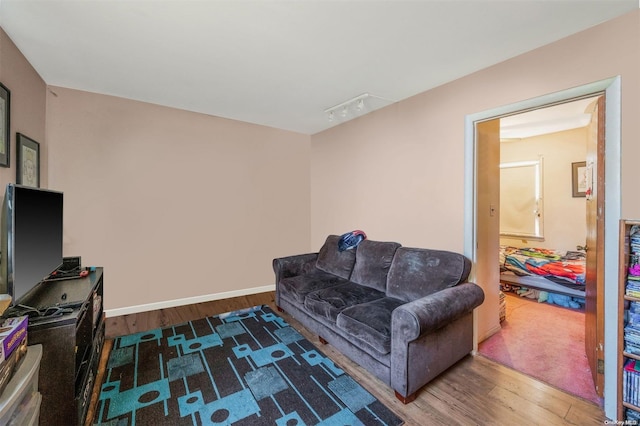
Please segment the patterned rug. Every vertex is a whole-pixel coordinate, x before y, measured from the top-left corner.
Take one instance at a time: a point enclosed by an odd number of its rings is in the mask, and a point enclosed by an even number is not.
[[[400,425],[404,422],[363,388],[267,306],[258,306],[253,308],[114,339],[96,411],[95,424],[124,425],[337,425]]]

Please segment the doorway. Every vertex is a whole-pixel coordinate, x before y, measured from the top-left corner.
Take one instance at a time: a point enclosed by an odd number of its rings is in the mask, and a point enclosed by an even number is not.
[[[481,285],[485,292],[485,303],[474,312],[474,343],[477,351],[477,343],[499,330],[499,307],[498,268],[493,265],[498,265],[498,225],[490,216],[495,204],[487,190],[487,177],[478,171],[484,166],[486,151],[498,152],[489,148],[492,143],[499,144],[499,136],[485,144],[477,143],[478,139],[489,134],[498,134],[499,130],[488,124],[493,119],[585,97],[604,93],[606,98],[606,122],[604,167],[608,201],[605,206],[605,228],[617,230],[620,213],[620,78],[616,77],[587,85],[539,97],[467,116],[465,122],[465,253],[473,262],[471,279]],[[604,287],[599,297],[607,302],[600,314],[603,318],[604,344],[602,348],[604,357],[613,360],[617,359],[617,293],[618,237],[617,232],[606,232],[602,242],[602,268]],[[607,416],[613,418],[616,412],[617,385],[616,362],[604,363],[604,376],[610,379],[604,381],[604,409]],[[499,160],[496,155],[496,165]]]
[[[505,365],[588,400],[601,404],[595,389],[602,395],[602,384],[594,385],[585,348],[596,346],[592,343],[586,345],[585,321],[587,237],[587,207],[598,201],[595,196],[572,190],[573,165],[582,165],[587,159],[587,149],[594,143],[592,128],[598,128],[597,97],[588,97],[495,119],[499,124],[499,179],[498,183],[499,203],[494,213],[499,219],[500,268],[501,329],[479,345],[479,353]],[[487,193],[479,179],[478,193]],[[596,280],[590,275],[590,287],[596,287]],[[476,143],[484,143],[481,137]],[[597,297],[590,301],[597,303]]]

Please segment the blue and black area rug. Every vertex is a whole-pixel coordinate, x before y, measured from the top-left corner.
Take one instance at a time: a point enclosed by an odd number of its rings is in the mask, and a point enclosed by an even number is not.
[[[356,382],[267,306],[260,306],[238,311],[115,339],[109,359],[96,410],[95,423],[115,425],[328,425],[400,425],[404,422]]]

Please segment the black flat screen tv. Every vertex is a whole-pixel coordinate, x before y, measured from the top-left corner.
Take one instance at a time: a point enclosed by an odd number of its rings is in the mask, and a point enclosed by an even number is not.
[[[13,184],[7,184],[3,203],[0,234],[0,293],[9,294],[12,298],[11,305],[18,305],[25,294],[62,265],[63,261],[63,193],[55,191],[34,188]]]

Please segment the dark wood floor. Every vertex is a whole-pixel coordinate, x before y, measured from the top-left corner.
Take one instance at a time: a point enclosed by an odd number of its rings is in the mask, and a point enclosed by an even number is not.
[[[323,345],[287,313],[281,313],[284,319],[314,344],[370,392],[404,419],[407,425],[584,425],[602,425],[606,419],[602,409],[590,402],[573,396],[480,356],[469,355],[423,388],[413,403],[404,405],[396,399],[391,389],[357,365],[342,355],[329,345]],[[265,304],[275,309],[274,292],[258,294],[167,309],[106,319],[107,339],[166,326],[247,307]],[[87,424],[92,425],[92,418],[108,354],[113,342],[108,339],[102,357]]]

